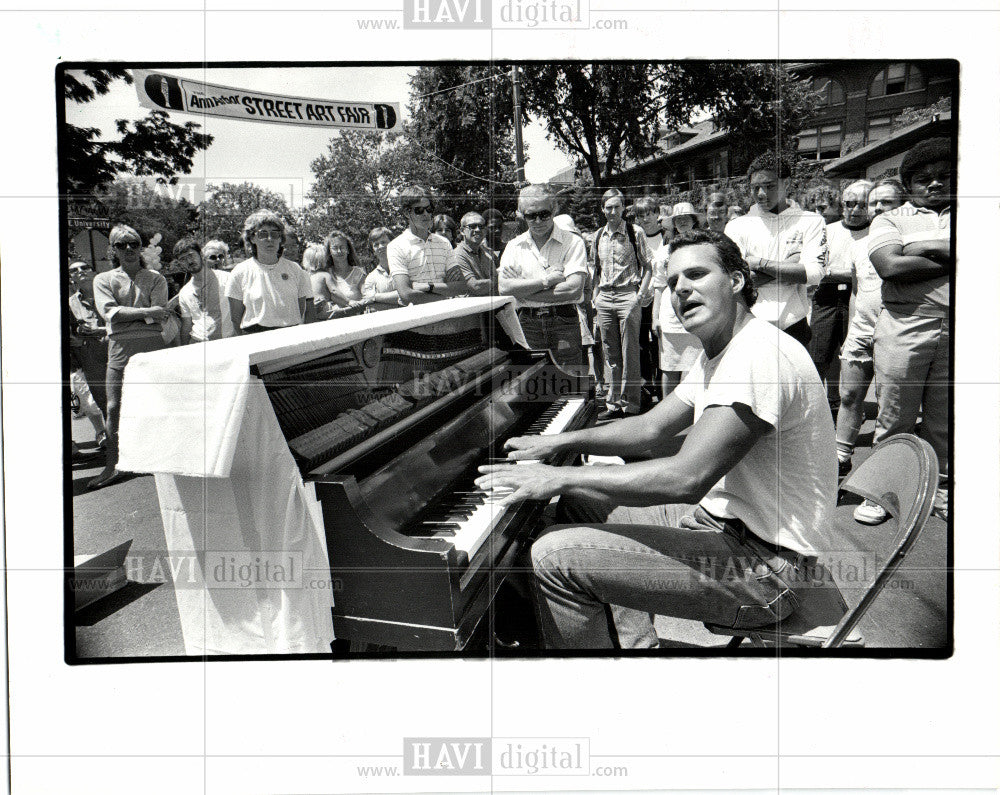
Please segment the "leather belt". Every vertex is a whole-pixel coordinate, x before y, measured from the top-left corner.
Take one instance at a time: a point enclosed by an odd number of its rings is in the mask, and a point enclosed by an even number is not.
[[[531,317],[539,318],[556,316],[577,318],[578,317],[575,304],[564,304],[541,307],[520,307],[519,312]]]

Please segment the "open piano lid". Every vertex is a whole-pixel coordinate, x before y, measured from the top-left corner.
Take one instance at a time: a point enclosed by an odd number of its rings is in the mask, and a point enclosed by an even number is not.
[[[252,376],[250,367],[270,368],[336,351],[367,339],[374,334],[385,334],[470,315],[499,310],[498,317],[513,338],[523,340],[510,297],[473,297],[452,299],[328,321],[135,355],[126,368],[121,412],[119,470],[210,477],[229,477],[237,439],[246,417],[260,414],[260,407],[250,401],[263,401],[274,419],[262,382]]]

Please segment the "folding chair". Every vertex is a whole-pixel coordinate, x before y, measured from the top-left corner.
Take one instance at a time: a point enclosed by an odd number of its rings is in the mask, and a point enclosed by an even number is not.
[[[713,624],[704,625],[713,633],[733,637],[727,647],[736,648],[747,638],[756,646],[778,646],[836,648],[842,646],[864,646],[863,638],[854,629],[899,566],[925,524],[932,510],[938,479],[938,464],[936,454],[927,442],[911,434],[898,434],[880,443],[865,462],[841,485],[841,489],[873,501],[885,508],[890,517],[884,524],[871,529],[884,537],[891,531],[895,546],[854,607],[848,607],[830,572],[821,566],[817,567],[815,587],[803,588],[795,592],[801,603],[793,614],[777,624],[746,630],[740,630]]]

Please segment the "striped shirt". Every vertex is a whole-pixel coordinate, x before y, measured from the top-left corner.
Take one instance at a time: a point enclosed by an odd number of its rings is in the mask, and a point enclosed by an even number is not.
[[[430,233],[426,240],[421,239],[410,230],[406,229],[388,244],[387,251],[388,271],[391,276],[408,275],[412,282],[445,282],[447,273],[454,261],[454,250],[445,238],[435,233]]]
[[[900,207],[876,217],[872,222],[868,239],[868,256],[886,246],[904,246],[911,243],[951,239],[951,208],[945,208],[941,213],[906,202]],[[883,304],[897,313],[934,317],[948,317],[950,302],[949,273],[913,283],[890,279],[883,281],[882,290]]]

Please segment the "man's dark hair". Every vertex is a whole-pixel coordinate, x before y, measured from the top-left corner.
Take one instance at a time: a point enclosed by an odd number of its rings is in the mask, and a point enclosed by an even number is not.
[[[752,177],[755,173],[766,170],[774,172],[779,179],[789,178],[792,174],[792,168],[791,164],[787,158],[773,151],[768,151],[756,157],[750,164],[747,170],[747,176]]]
[[[200,259],[202,258],[201,247],[195,237],[189,235],[184,237],[177,241],[173,248],[173,259],[177,260],[183,255],[191,251],[197,253]]]
[[[754,284],[752,272],[743,258],[737,245],[726,235],[706,229],[695,229],[691,231],[675,236],[669,245],[669,251],[671,255],[678,250],[689,246],[700,245],[710,245],[715,249],[721,266],[725,272],[730,274],[738,272],[744,276],[744,285],[741,294],[748,308],[753,306],[757,299],[757,290]]]
[[[487,208],[482,214],[487,224],[488,224],[494,221],[504,222],[504,216],[502,212],[495,208]]]
[[[951,145],[949,139],[942,137],[928,139],[917,144],[904,155],[899,167],[899,177],[909,192],[912,176],[917,170],[927,164],[944,161],[951,164]]]

